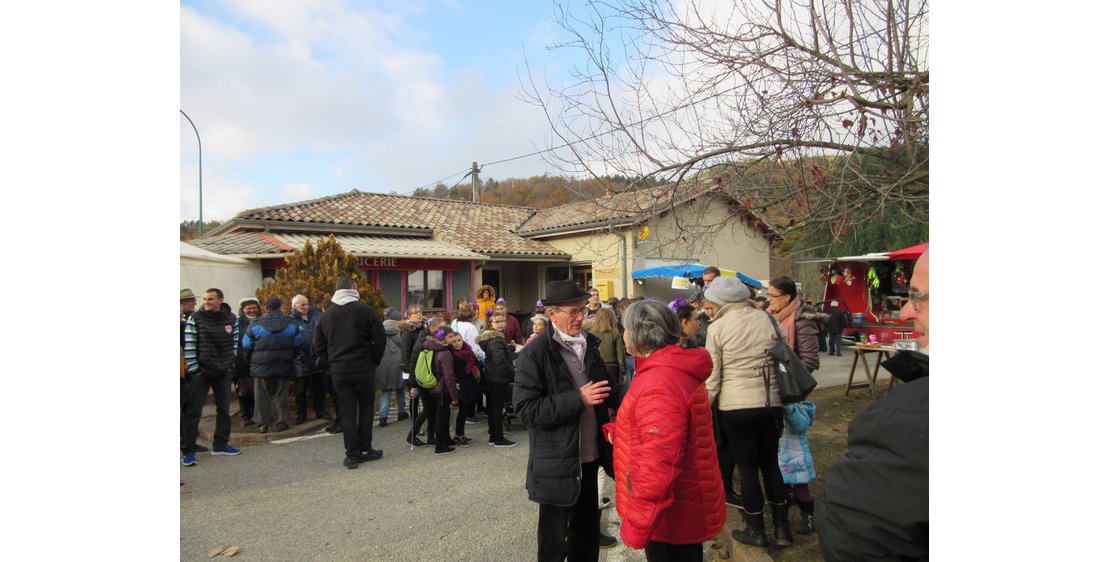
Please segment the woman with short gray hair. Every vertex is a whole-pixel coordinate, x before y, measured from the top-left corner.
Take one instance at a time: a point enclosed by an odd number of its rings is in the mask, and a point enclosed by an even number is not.
[[[630,385],[618,412],[614,431],[606,435],[614,445],[614,468],[617,485],[616,506],[622,520],[621,537],[626,545],[636,549],[645,548],[648,561],[702,561],[702,542],[712,539],[723,527],[726,516],[708,396],[704,383],[712,370],[712,360],[703,348],[686,349],[678,345],[681,333],[678,317],[670,308],[658,301],[640,301],[631,305],[624,314],[624,342],[628,352],[636,357],[636,376]]]

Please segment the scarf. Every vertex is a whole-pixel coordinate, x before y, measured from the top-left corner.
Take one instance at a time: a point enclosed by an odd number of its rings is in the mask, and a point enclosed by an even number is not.
[[[795,298],[791,303],[778,313],[774,313],[776,318],[779,322],[785,337],[793,350],[795,347],[795,316],[803,302],[799,299]]]
[[[357,290],[353,289],[340,289],[336,291],[331,299],[336,305],[344,305],[351,302],[355,302],[359,300],[359,294]]]
[[[563,343],[572,349],[579,359],[580,360],[584,360],[584,354],[586,347],[586,340],[582,333],[573,337],[568,335],[560,330],[552,323],[551,325]]]
[[[477,358],[471,349],[469,345],[464,342],[462,348],[458,349],[452,349],[451,352],[454,358],[465,363],[465,370],[469,375],[477,381],[480,377],[480,373],[477,364]]]

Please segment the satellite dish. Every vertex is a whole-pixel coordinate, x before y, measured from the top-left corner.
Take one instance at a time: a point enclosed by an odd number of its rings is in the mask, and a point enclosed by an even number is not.
[[[638,229],[637,238],[639,241],[643,241],[647,239],[650,233],[650,228],[646,226],[642,226]]]

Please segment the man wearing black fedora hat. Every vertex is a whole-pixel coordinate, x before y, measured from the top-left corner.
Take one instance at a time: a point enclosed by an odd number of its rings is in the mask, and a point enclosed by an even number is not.
[[[538,540],[538,561],[597,560],[599,555],[600,511],[597,501],[597,473],[599,466],[612,476],[612,447],[602,436],[601,427],[610,420],[610,409],[617,410],[619,397],[610,391],[618,382],[609,378],[598,350],[599,339],[581,329],[588,295],[570,279],[548,282],[541,302],[550,320],[550,327],[523,349],[518,358],[513,397],[514,412],[529,430],[529,460],[526,481],[529,499],[539,503]]]

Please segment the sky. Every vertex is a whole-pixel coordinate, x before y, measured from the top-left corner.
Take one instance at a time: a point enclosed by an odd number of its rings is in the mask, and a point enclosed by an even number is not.
[[[406,193],[441,180],[449,186],[463,179],[473,160],[482,164],[527,154],[550,146],[551,132],[542,110],[521,99],[519,76],[526,74],[525,57],[534,72],[554,81],[562,80],[573,63],[570,51],[547,48],[561,35],[550,1],[436,0],[362,2],[235,0],[226,2],[186,1],[180,5],[180,109],[191,119],[197,130],[180,114],[180,219],[198,219],[198,168],[202,168],[204,220],[225,220],[242,210],[321,197],[351,190]],[[481,168],[480,178],[525,177],[560,172],[539,155]],[[198,132],[203,155],[198,162]]]

